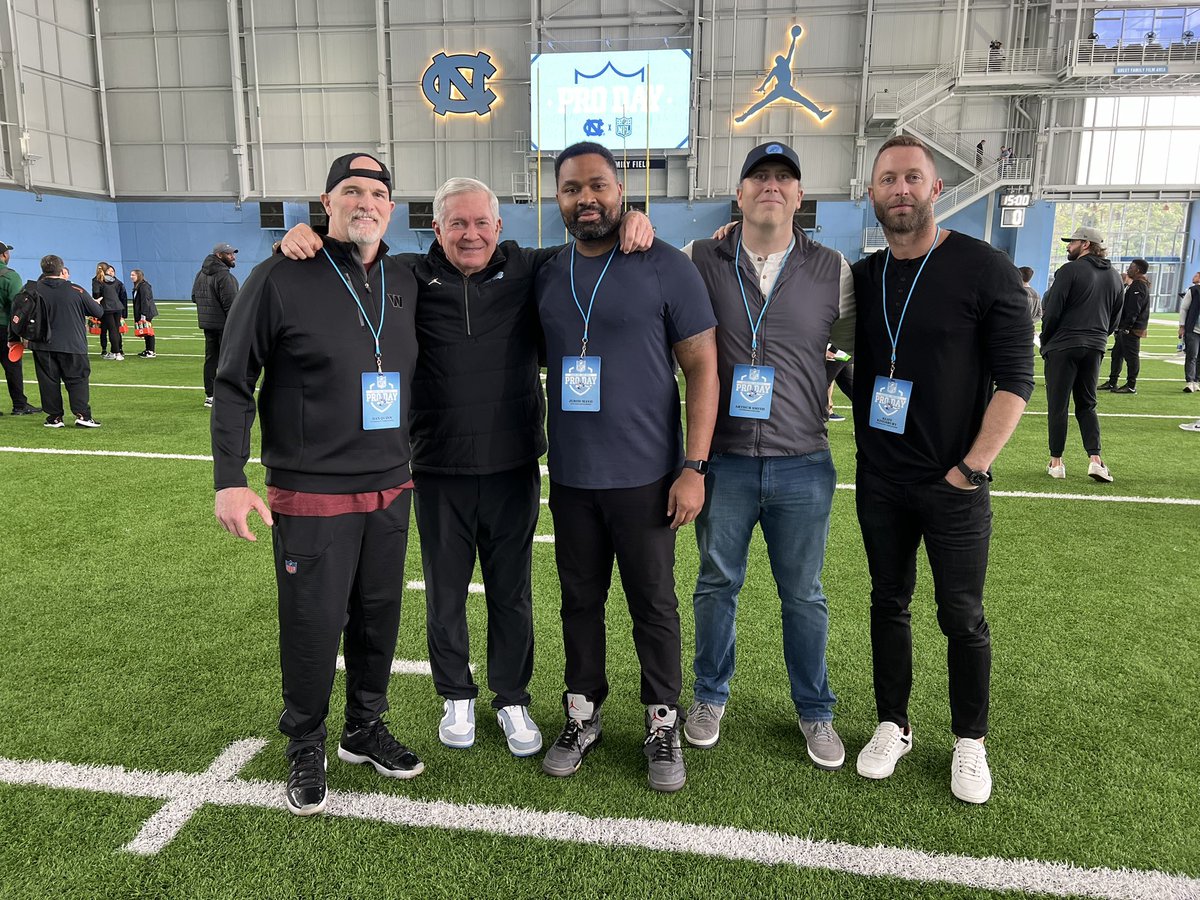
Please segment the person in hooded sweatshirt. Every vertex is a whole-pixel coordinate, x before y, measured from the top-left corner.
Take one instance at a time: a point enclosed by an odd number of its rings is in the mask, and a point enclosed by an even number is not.
[[[1084,448],[1089,457],[1087,475],[1100,483],[1111,483],[1114,479],[1102,459],[1099,421],[1096,411],[1098,377],[1108,338],[1117,328],[1123,304],[1123,286],[1120,276],[1107,258],[1104,238],[1097,228],[1081,227],[1062,240],[1067,243],[1068,261],[1056,271],[1053,284],[1043,298],[1043,315],[1040,339],[1048,407],[1049,476],[1060,479],[1067,477],[1062,456],[1066,441],[1069,403],[1073,396]]]
[[[120,328],[128,314],[128,296],[124,285],[116,276],[115,269],[108,263],[103,261],[97,264],[96,274],[92,282],[92,297],[100,302],[102,309],[100,341],[101,347],[101,358],[107,360],[124,361],[123,342]]]
[[[228,243],[217,244],[206,258],[194,281],[191,299],[197,304],[198,323],[205,336],[205,353],[203,374],[205,397],[204,406],[211,408],[213,404],[214,382],[220,355],[222,335],[229,310],[238,291],[239,285],[231,270],[235,267],[238,250]]]

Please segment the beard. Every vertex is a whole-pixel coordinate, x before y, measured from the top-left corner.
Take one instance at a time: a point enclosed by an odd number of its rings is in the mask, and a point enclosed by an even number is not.
[[[576,209],[571,221],[567,223],[567,228],[571,235],[578,240],[589,241],[601,240],[610,236],[618,229],[621,219],[621,211],[616,207],[609,209],[599,205]],[[594,221],[586,222],[580,222],[579,217],[582,212],[599,211],[599,218]]]
[[[876,216],[885,232],[896,234],[906,234],[919,232],[929,227],[933,221],[933,203],[928,200],[922,201],[912,197],[911,201],[912,211],[908,216],[891,216],[888,208],[882,201],[877,201],[873,204]]]
[[[1080,256],[1082,252],[1078,248],[1074,250],[1068,250],[1067,256],[1069,261],[1076,261]]]

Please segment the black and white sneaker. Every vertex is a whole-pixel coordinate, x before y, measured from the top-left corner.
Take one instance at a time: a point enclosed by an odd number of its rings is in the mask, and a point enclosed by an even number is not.
[[[77,416],[74,424],[78,427],[91,428],[97,428],[101,427],[101,423],[90,417]]]
[[[325,809],[327,797],[326,772],[327,760],[323,746],[318,745],[305,748],[291,758],[291,766],[286,788],[286,800],[288,808],[296,815],[305,816],[317,814]]]
[[[59,416],[48,416],[44,423],[44,427],[51,428],[60,428],[64,427],[63,417]]]
[[[213,397],[206,397],[202,405],[206,408],[212,408],[213,404]]]
[[[14,416],[22,416],[35,414],[45,412],[41,407],[33,406],[25,406],[18,408],[14,408],[11,414]]]
[[[408,779],[415,777],[424,771],[424,764],[410,749],[396,740],[381,718],[364,723],[346,723],[338,748],[338,759],[351,764],[371,764],[380,775],[391,778]]]

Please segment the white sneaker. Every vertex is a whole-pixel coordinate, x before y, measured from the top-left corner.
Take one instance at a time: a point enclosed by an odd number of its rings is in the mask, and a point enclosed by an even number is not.
[[[1192,423],[1184,423],[1179,425],[1180,428],[1186,431],[1196,432],[1200,432],[1200,419]]]
[[[527,707],[519,705],[509,705],[497,711],[497,721],[505,734],[509,750],[515,757],[526,757],[534,755],[542,749],[542,735],[530,716]]]
[[[980,804],[985,803],[990,797],[992,789],[992,780],[986,757],[986,750],[983,741],[969,738],[958,737],[955,743],[952,760],[951,789],[954,796],[964,802]]]
[[[1089,462],[1088,472],[1088,476],[1099,482],[1106,483],[1112,483],[1114,479],[1106,466],[1103,462],[1094,462]]]
[[[1050,477],[1057,479],[1065,479],[1066,475],[1064,462],[1058,465],[1048,464],[1047,471]]]
[[[911,750],[913,740],[911,730],[906,734],[897,724],[890,722],[880,722],[871,739],[858,755],[856,767],[859,774],[864,777],[872,779],[883,779],[892,775],[899,759]]]
[[[115,361],[124,361],[125,357],[124,357],[123,353],[116,353],[113,357]]]
[[[474,699],[464,699],[460,700],[444,700],[445,713],[439,724],[439,738],[445,746],[458,749],[465,749],[473,746],[475,739],[475,730]]]

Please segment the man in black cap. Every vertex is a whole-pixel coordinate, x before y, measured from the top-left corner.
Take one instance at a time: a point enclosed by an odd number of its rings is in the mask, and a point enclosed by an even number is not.
[[[218,521],[232,534],[254,541],[247,519],[252,509],[272,526],[278,598],[284,710],[278,726],[288,737],[287,807],[300,816],[322,812],[326,799],[325,723],[340,641],[344,641],[346,688],[345,724],[337,751],[342,762],[371,764],[384,777],[408,779],[424,771],[420,758],[394,738],[382,718],[399,624],[410,507],[409,407],[416,356],[415,313],[417,286],[410,268],[388,256],[383,238],[393,207],[388,168],[368,154],[350,154],[333,162],[321,200],[329,217],[329,234],[316,258],[295,262],[277,254],[255,268],[231,309],[215,383],[216,398],[211,422]],[[264,374],[259,399],[268,503],[248,486],[243,469],[249,457],[255,383]]]
[[[736,608],[747,571],[749,544],[756,523],[762,530],[782,606],[783,651],[793,702],[810,759],[819,769],[836,770],[844,764],[844,747],[832,723],[835,698],[829,684],[825,657],[829,612],[820,581],[836,478],[826,433],[826,348],[832,338],[837,346],[853,346],[853,280],[848,262],[837,252],[811,241],[793,220],[803,195],[799,159],[791,148],[777,141],[754,147],[745,160],[736,194],[744,221],[719,240],[699,240],[685,247],[706,283],[717,320],[717,358],[721,389],[703,509],[695,522],[700,566],[694,597],[696,636],[694,702],[688,712],[683,736],[695,747],[716,745],[734,671]]]
[[[1067,434],[1069,404],[1073,397],[1084,448],[1089,457],[1087,475],[1099,483],[1112,483],[1113,477],[1101,456],[1100,422],[1096,413],[1098,379],[1108,337],[1116,330],[1122,310],[1123,287],[1120,276],[1107,258],[1104,238],[1097,228],[1082,226],[1060,240],[1067,243],[1068,262],[1056,271],[1053,283],[1044,298],[1040,351],[1044,361],[1050,459],[1047,470],[1051,478],[1062,479],[1066,477],[1063,455]]]
[[[23,367],[20,357],[13,361],[6,352],[1,352],[0,357],[13,405],[12,415],[25,415],[42,412],[42,408],[30,406],[23,387]],[[22,281],[17,272],[8,266],[12,246],[0,241],[0,311],[3,315],[3,321],[8,322],[12,315],[11,310],[13,299],[22,288]]]
[[[191,297],[197,308],[199,326],[205,336],[204,385],[205,394],[204,407],[213,407],[213,384],[221,349],[222,335],[230,308],[237,293],[239,285],[231,270],[235,267],[238,250],[227,243],[218,243],[204,261],[194,281]]]

